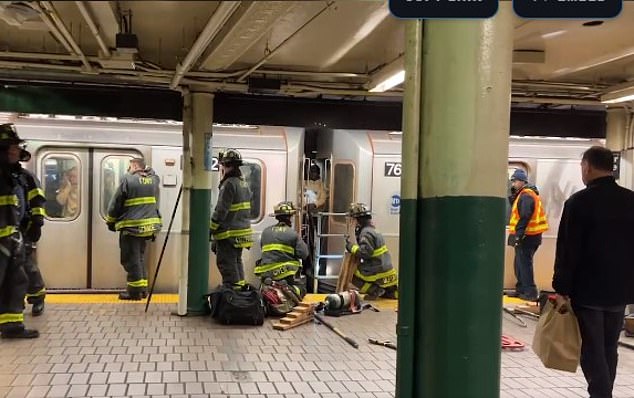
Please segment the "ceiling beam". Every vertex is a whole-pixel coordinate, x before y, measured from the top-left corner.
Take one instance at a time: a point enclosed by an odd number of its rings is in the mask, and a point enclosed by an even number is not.
[[[292,1],[255,1],[251,2],[244,2],[227,23],[228,28],[221,31],[210,45],[211,49],[205,53],[201,68],[210,71],[219,71],[226,70],[265,35],[276,23],[280,18],[288,13],[297,3]]]

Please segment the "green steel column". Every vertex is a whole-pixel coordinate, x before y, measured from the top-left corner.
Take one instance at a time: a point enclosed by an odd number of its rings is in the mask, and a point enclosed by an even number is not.
[[[505,210],[510,109],[513,23],[510,2],[501,2],[496,17],[487,20],[455,21],[425,21],[423,37],[423,94],[419,186],[416,287],[415,302],[402,305],[415,305],[415,362],[412,397],[433,398],[463,398],[498,397],[500,381],[501,322],[505,231]]]
[[[182,182],[181,209],[181,260],[178,269],[178,290],[179,296],[177,308],[177,314],[181,316],[187,315],[187,294],[188,280],[189,254],[188,249],[189,245],[190,199],[190,194],[192,187],[192,158],[190,145],[192,132],[192,103],[191,96],[187,88],[183,88],[183,132],[182,136],[183,142]]]
[[[422,38],[423,20],[406,21],[405,37],[406,41],[405,64],[406,73],[403,103],[402,170],[401,183],[401,201],[400,236],[417,237],[417,205],[419,172],[418,168],[420,148],[419,146],[420,130],[422,55]],[[397,356],[396,397],[413,397],[415,359],[414,355],[415,339],[414,321],[416,316],[415,305],[417,260],[416,239],[400,239],[399,258],[399,306],[397,330]]]
[[[208,142],[211,138],[213,117],[213,94],[205,92],[191,92],[192,114],[192,131],[191,152],[193,157],[192,168],[192,188],[190,194],[190,207],[191,215],[189,225],[190,234],[189,239],[188,279],[187,300],[188,315],[201,315],[206,313],[206,304],[203,295],[208,293],[209,265],[210,252],[209,231],[211,188],[211,171],[205,169]]]

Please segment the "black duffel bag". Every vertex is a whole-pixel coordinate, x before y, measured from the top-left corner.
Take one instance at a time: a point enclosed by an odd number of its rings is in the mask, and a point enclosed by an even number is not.
[[[251,285],[245,285],[241,289],[237,290],[232,287],[221,285],[213,292],[207,295],[212,318],[216,319],[220,323],[230,325],[263,325],[265,312],[262,298],[258,290]]]

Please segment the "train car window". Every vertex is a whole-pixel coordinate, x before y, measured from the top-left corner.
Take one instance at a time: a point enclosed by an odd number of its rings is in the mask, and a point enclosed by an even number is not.
[[[101,174],[99,191],[100,195],[100,212],[101,216],[104,220],[108,210],[109,203],[120,184],[126,173],[132,156],[126,155],[111,155],[103,158],[101,165]]]
[[[252,160],[245,160],[240,168],[243,175],[248,184],[252,195],[251,200],[251,209],[250,218],[252,222],[258,222],[263,217],[262,204],[262,166],[258,161]]]
[[[341,163],[337,163],[334,165],[333,182],[333,213],[345,213],[348,209],[350,205],[354,200],[354,184],[355,172],[352,164]],[[334,216],[332,221],[343,223],[345,222],[345,216]]]
[[[77,218],[81,210],[81,166],[78,158],[73,155],[67,154],[49,154],[42,159],[42,185],[47,201],[45,206],[48,219],[60,219],[69,221]]]

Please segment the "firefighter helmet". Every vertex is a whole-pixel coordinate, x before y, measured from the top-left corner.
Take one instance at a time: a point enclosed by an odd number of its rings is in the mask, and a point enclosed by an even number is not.
[[[24,140],[19,137],[16,129],[14,123],[8,123],[0,125],[0,145],[14,145],[24,143]]]
[[[273,213],[269,215],[273,217],[280,216],[291,216],[295,214],[296,213],[296,209],[294,205],[291,201],[285,201],[277,204],[274,208],[274,213]]]
[[[348,211],[348,216],[355,218],[370,216],[372,214],[371,213],[368,207],[363,203],[351,203],[351,204]]]
[[[239,151],[235,149],[229,148],[219,153],[219,163],[223,165],[227,165],[231,164],[236,165],[242,165],[242,157]]]

